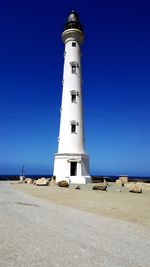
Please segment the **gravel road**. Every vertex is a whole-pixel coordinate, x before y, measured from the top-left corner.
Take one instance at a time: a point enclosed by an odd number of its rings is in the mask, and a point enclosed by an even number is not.
[[[92,267],[96,266],[105,267],[150,267],[150,233],[145,229],[137,225],[92,214],[68,207],[46,202],[46,201],[33,197],[21,191],[16,190],[9,182],[0,182],[0,267],[22,267],[35,266],[48,267],[58,266],[62,267],[73,266],[77,267],[80,266]]]

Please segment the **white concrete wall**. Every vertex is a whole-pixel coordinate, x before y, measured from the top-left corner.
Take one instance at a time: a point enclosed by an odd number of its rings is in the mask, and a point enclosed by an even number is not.
[[[61,180],[66,180],[69,182],[74,183],[85,184],[86,182],[90,182],[91,177],[89,175],[89,159],[87,155],[66,155],[56,154],[55,156],[54,171],[53,175],[56,176],[56,182],[63,181]],[[77,176],[71,176],[70,173],[70,165],[72,160],[77,161]]]
[[[54,170],[53,175],[56,176],[56,180],[57,182],[63,180],[65,180],[66,177],[70,175],[70,164],[68,164],[67,158],[66,156],[62,157],[60,155],[60,157],[55,156],[54,165]]]

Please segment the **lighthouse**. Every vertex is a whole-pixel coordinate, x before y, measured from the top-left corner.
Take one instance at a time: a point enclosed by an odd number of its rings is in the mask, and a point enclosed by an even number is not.
[[[81,45],[84,40],[84,36],[82,26],[79,20],[79,16],[77,12],[73,11],[68,15],[67,21],[65,24],[63,33],[62,34],[62,40],[64,44],[64,64],[62,86],[63,87],[62,94],[62,99],[60,111],[60,125],[58,141],[58,151],[54,157],[54,170],[53,174],[56,178],[56,183],[62,180],[66,180],[70,183],[84,184],[91,181],[91,178],[89,174],[89,158],[85,151],[85,142],[84,131],[83,114],[82,91],[82,80],[81,57]]]

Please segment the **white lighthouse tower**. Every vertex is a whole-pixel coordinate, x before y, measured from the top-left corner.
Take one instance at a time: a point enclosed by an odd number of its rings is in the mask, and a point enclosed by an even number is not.
[[[54,163],[54,172],[53,174],[56,178],[56,182],[63,180],[67,180],[69,183],[73,183],[84,184],[91,181],[91,178],[89,174],[89,156],[85,153],[84,142],[84,131],[83,118],[82,95],[82,82],[81,59],[81,52],[80,47],[83,42],[84,37],[82,27],[79,21],[79,15],[73,10],[69,15],[62,34],[62,40],[65,46],[64,57],[63,85],[61,110],[60,128],[58,140],[58,153],[55,154]]]

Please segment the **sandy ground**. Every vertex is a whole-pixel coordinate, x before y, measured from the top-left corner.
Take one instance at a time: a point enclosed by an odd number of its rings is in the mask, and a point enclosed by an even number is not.
[[[75,185],[72,185],[68,188],[61,188],[56,185],[52,186],[42,187],[26,184],[20,184],[16,183],[12,185],[18,189],[22,190],[31,195],[54,203],[72,207],[81,210],[91,213],[117,219],[134,223],[139,224],[147,228],[147,230],[150,230],[150,185],[143,185],[143,193],[141,194],[129,193],[127,187],[122,188],[118,186],[114,183],[109,184],[108,191],[92,191],[93,184],[81,185],[81,190],[75,190]]]
[[[69,207],[67,203],[71,202],[72,196],[74,197],[77,207],[83,208],[89,206],[88,202],[84,201],[83,197],[90,196],[92,205],[94,205],[96,196],[104,195],[106,199],[111,192],[96,192],[91,191],[91,186],[85,186],[80,192],[72,188],[66,190],[58,187],[36,187],[28,185],[17,185],[17,187],[26,189],[26,192],[17,189],[8,182],[0,182],[0,266],[5,267],[92,267],[136,267],[149,267],[150,259],[150,230],[137,224],[100,215],[94,214],[90,212],[83,211],[77,208]],[[30,192],[41,196],[41,191],[44,196],[53,196],[54,201],[66,202],[66,205],[57,204],[51,201],[46,201],[40,198],[32,196]],[[110,188],[113,190],[116,188]],[[115,192],[117,195],[119,192]],[[124,192],[119,193],[124,194]]]

